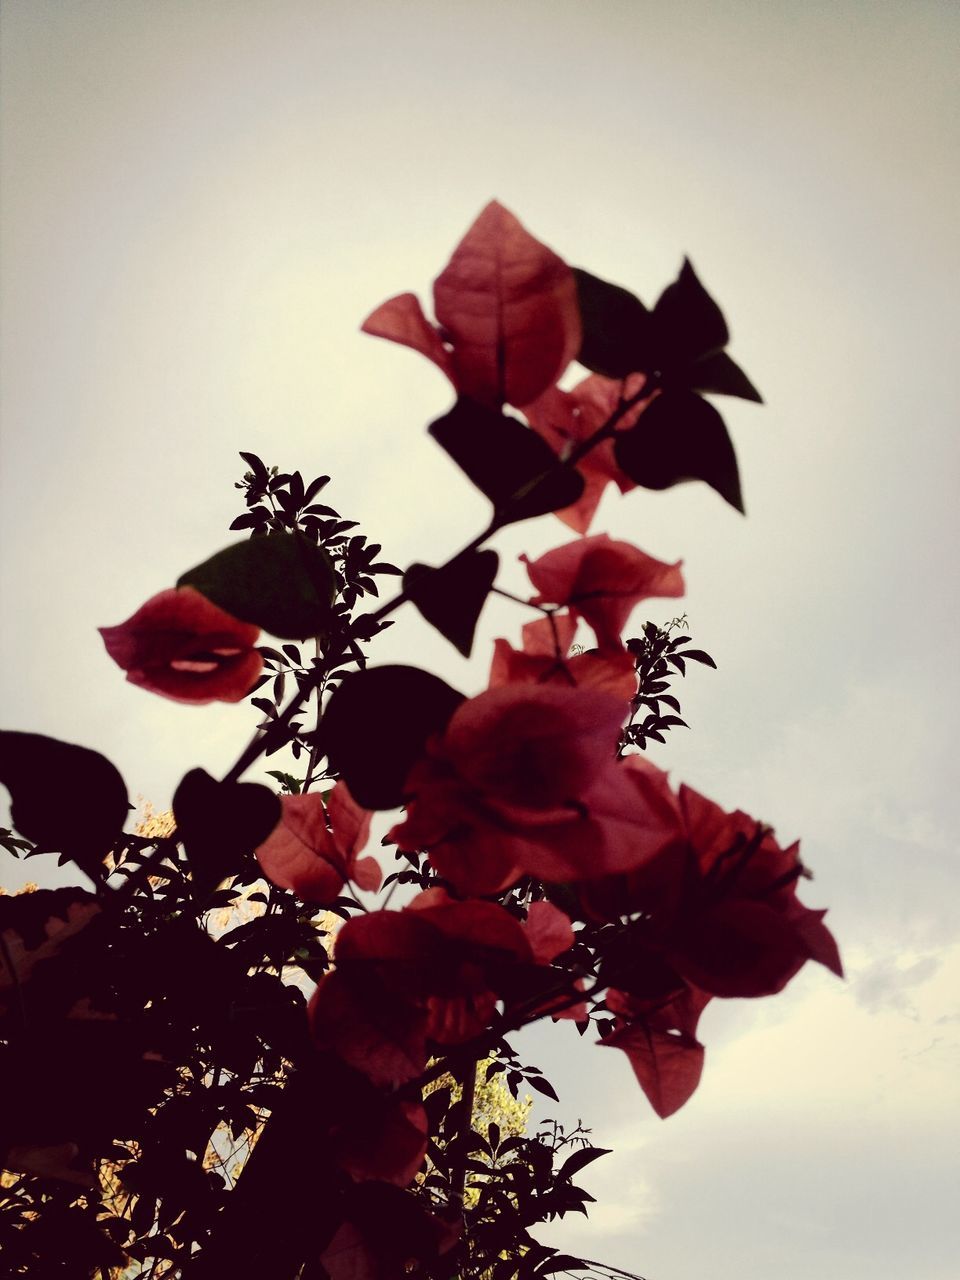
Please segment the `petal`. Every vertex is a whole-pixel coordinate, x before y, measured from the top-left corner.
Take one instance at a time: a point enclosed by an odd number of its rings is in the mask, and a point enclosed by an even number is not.
[[[125,672],[130,683],[179,701],[205,703],[215,700],[238,701],[245,697],[262,669],[263,659],[252,647],[260,635],[258,626],[238,620],[189,587],[169,589],[151,598],[123,624],[99,629],[108,653]]]
[[[491,202],[481,213],[454,252],[449,263],[434,285],[434,303],[437,320],[454,345],[455,383],[463,395],[495,407],[505,402],[521,407],[537,398],[558,379],[580,348],[581,332],[576,286],[571,270],[559,257],[527,233],[517,219],[498,202]]]
[[[435,363],[450,380],[454,381],[452,359],[435,327],[429,323],[416,296],[408,292],[394,297],[383,303],[368,316],[361,327],[363,332],[405,345],[419,352]]]
[[[280,822],[265,842],[254,851],[266,878],[279,887],[291,890],[304,901],[322,903],[334,900],[347,879],[346,861],[335,845],[334,837],[327,827],[327,815],[319,793],[281,797],[282,815]]]
[[[638,1081],[658,1116],[666,1118],[683,1106],[697,1088],[702,1074],[705,1048],[696,1039],[681,1032],[655,1029],[641,1019],[616,1030],[598,1042],[605,1047],[618,1047],[626,1053]]]

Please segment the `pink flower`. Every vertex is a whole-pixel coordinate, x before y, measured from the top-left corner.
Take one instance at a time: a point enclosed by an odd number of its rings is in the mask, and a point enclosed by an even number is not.
[[[325,801],[319,793],[281,797],[282,819],[269,837],[255,852],[265,876],[278,887],[289,889],[304,901],[322,903],[334,900],[347,880],[353,880],[362,889],[374,890],[379,887],[381,875],[377,862],[371,857],[357,859],[369,836],[371,814],[354,802],[345,782],[337,783]]]
[[[595,632],[600,647],[620,648],[622,630],[635,606],[643,600],[653,597],[678,597],[684,593],[684,585],[679,562],[672,565],[658,561],[626,542],[612,540],[607,533],[584,538],[557,548],[532,561],[523,555],[531,581],[540,593],[531,599],[533,603],[569,606],[571,612],[582,617]]]
[[[500,892],[526,874],[551,882],[566,882],[637,867],[674,836],[676,815],[644,780],[614,759],[624,708],[623,700],[588,688],[551,686],[511,685],[496,688],[460,705],[443,735],[428,745],[427,755],[409,773],[406,788],[411,797],[405,820],[389,834],[403,849],[426,849],[436,870],[461,892],[484,895]]]
[[[585,687],[607,692],[628,702],[636,692],[637,683],[633,660],[625,650],[581,653],[568,657],[577,621],[568,613],[559,613],[527,624],[522,628],[523,648],[515,650],[507,640],[500,638],[494,641],[494,655],[489,682],[491,688],[506,684],[556,684],[566,687]]]
[[[363,322],[362,331],[410,346],[434,362],[447,375],[459,394],[497,409],[506,402],[520,407],[534,400],[556,381],[580,349],[581,329],[576,284],[570,268],[552,251],[528,234],[515,216],[495,201],[487,205],[456,248],[447,266],[434,283],[435,328],[426,318],[415,295],[406,292],[383,303]]]
[[[99,629],[109,656],[127,673],[127,681],[164,696],[182,702],[240,701],[247,695],[264,665],[261,655],[253,648],[259,636],[259,627],[232,617],[191,587],[167,589],[149,600],[122,624]]]

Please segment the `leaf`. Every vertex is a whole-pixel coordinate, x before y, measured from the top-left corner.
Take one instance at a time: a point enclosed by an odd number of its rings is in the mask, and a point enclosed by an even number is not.
[[[407,773],[423,752],[428,737],[443,730],[456,708],[464,701],[463,695],[434,675],[414,667],[394,665],[362,670],[349,674],[330,699],[320,727],[321,743],[333,771],[343,778],[357,803],[368,809],[390,809],[402,804]]]
[[[693,362],[722,350],[729,340],[729,332],[721,310],[702,285],[688,259],[684,259],[684,263],[676,280],[663,291],[653,310],[653,320],[662,368],[666,370]]]
[[[496,576],[499,564],[498,554],[491,550],[474,550],[460,555],[439,569],[420,564],[412,564],[403,578],[403,589],[425,619],[458,649],[465,657],[469,657],[479,616]]]
[[[717,352],[696,362],[690,370],[685,382],[689,388],[697,391],[735,396],[762,405],[763,399],[741,368],[724,352]]]
[[[555,1101],[560,1101],[552,1085],[545,1078],[534,1076],[527,1077],[527,1082],[532,1088]]]
[[[286,639],[301,639],[324,634],[330,622],[332,605],[336,592],[336,575],[327,554],[298,533],[281,533],[252,539],[231,545],[181,576],[176,585],[193,587],[209,600],[235,617],[259,626],[276,636]]]
[[[450,412],[430,425],[429,432],[474,484],[487,496],[506,523],[537,516],[565,508],[578,500],[584,489],[583,477],[574,469],[561,468],[557,457],[542,438],[518,420],[461,397]]]
[[[578,361],[593,372],[612,378],[623,378],[632,372],[651,371],[654,367],[653,337],[650,312],[636,296],[624,288],[607,282],[579,268],[574,268],[583,328],[583,336]]]
[[[721,416],[714,407],[693,392],[673,390],[663,393],[652,401],[638,425],[615,437],[615,455],[619,465],[638,485],[661,491],[683,481],[702,479],[742,514],[744,508],[735,453]]]
[[[269,476],[267,469],[259,457],[251,452],[239,451],[239,455],[249,466],[253,474],[256,485],[261,488],[266,486]]]
[[[255,783],[219,782],[202,769],[196,768],[188,772],[179,784],[173,799],[173,810],[180,838],[186,851],[198,900],[202,901],[224,878],[240,870],[244,859],[271,834],[281,818],[280,800],[268,787]]]
[[[703,651],[697,650],[685,650],[682,656],[686,659],[693,660],[708,666],[714,669],[717,669],[716,663],[710,655]]]
[[[612,1150],[592,1147],[586,1147],[574,1152],[568,1157],[555,1176],[557,1180],[570,1180],[582,1169],[605,1154],[610,1154]]]
[[[130,808],[124,780],[114,765],[98,752],[38,734],[0,731],[0,780],[11,794],[11,818],[19,833],[46,849],[61,852],[95,879],[101,874],[103,860],[122,830]]]

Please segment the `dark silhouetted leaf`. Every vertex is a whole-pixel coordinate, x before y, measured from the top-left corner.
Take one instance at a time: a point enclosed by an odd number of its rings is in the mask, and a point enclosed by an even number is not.
[[[0,733],[0,779],[11,793],[11,820],[21,834],[47,850],[60,852],[95,878],[101,872],[103,859],[121,832],[130,807],[124,780],[114,765],[98,752],[41,735],[8,731]]]
[[[434,568],[421,564],[412,564],[403,578],[404,590],[426,620],[451,642],[466,657],[470,656],[477,621],[497,574],[499,559],[497,553],[491,550],[474,550],[459,556],[441,568]]]
[[[409,770],[422,753],[429,735],[442,731],[464,697],[436,676],[417,668],[399,665],[370,668],[350,674],[330,699],[320,730],[322,744],[332,769],[344,779],[356,802],[367,809],[387,809],[397,807],[404,799],[404,784]]]
[[[704,651],[696,650],[685,650],[682,656],[686,659],[692,660],[707,665],[717,670],[716,664],[712,657]]]
[[[727,430],[718,411],[694,392],[673,390],[663,393],[650,404],[639,424],[616,437],[615,452],[618,465],[637,483],[650,489],[661,490],[686,480],[703,479],[740,512],[744,510],[736,458]]]
[[[281,819],[280,800],[270,789],[260,784],[217,781],[197,767],[186,774],[179,785],[173,799],[173,810],[180,838],[186,851],[198,899],[202,900],[227,876],[239,870],[243,859],[268,837]]]
[[[726,353],[721,351],[708,356],[696,362],[689,371],[686,381],[688,388],[697,391],[734,396],[760,404],[764,403],[762,397],[743,371]]]
[[[610,1153],[610,1149],[587,1147],[576,1151],[567,1158],[556,1174],[557,1180],[566,1179],[571,1179],[582,1169],[603,1155]]]
[[[329,559],[323,550],[296,533],[280,533],[233,544],[181,576],[176,585],[193,587],[209,600],[237,618],[252,623],[281,638],[300,639],[324,634],[329,622],[336,586],[336,577]]]
[[[689,260],[685,259],[677,280],[664,290],[653,309],[653,322],[662,369],[666,370],[679,365],[689,364],[722,350],[729,340],[729,332],[721,310],[701,284]]]
[[[571,505],[581,496],[584,484],[582,476],[575,469],[560,469],[556,456],[542,438],[518,420],[461,397],[450,412],[430,425],[430,434],[493,504],[495,509],[508,523],[549,513]]]
[[[578,361],[592,371],[608,377],[620,378],[637,371],[651,372],[654,367],[654,351],[650,312],[636,296],[624,288],[611,284],[579,268],[574,268],[584,334]]]
[[[534,1089],[555,1101],[559,1101],[558,1097],[552,1085],[545,1078],[534,1076],[529,1076],[526,1082]]]

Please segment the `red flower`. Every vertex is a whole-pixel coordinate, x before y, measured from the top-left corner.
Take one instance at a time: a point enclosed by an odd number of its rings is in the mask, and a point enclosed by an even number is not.
[[[310,1004],[310,1021],[318,1047],[329,1048],[379,1086],[393,1086],[416,1078],[427,1064],[427,1042],[445,1045],[461,1043],[481,1033],[490,1022],[499,998],[509,998],[516,981],[523,990],[522,972],[547,963],[573,942],[569,920],[553,906],[534,912],[527,928],[496,903],[453,900],[439,887],[420,894],[401,912],[381,911],[354,918],[344,925],[336,941],[336,970],[323,978]]]
[[[649,597],[678,597],[684,593],[684,585],[679,562],[672,565],[656,560],[628,543],[612,540],[607,533],[582,539],[557,548],[532,561],[523,555],[531,581],[539,592],[532,603],[569,606],[573,613],[583,617],[595,632],[600,647],[620,648],[622,631],[635,606]]]
[[[633,660],[625,650],[580,653],[572,657],[567,656],[578,623],[569,613],[558,613],[549,618],[537,619],[522,628],[523,648],[516,651],[505,638],[495,640],[489,683],[491,688],[506,684],[557,684],[566,687],[586,687],[609,693],[628,702],[635,695],[637,683]]]
[[[167,697],[182,702],[205,703],[217,700],[235,702],[245,697],[259,676],[264,660],[254,648],[260,628],[232,617],[191,587],[167,589],[147,601],[127,620],[118,626],[98,628],[110,657],[127,673],[127,681]]]
[[[336,784],[325,803],[320,793],[281,797],[282,818],[275,830],[255,852],[265,876],[276,886],[292,890],[304,901],[321,903],[333,900],[347,880],[353,880],[361,889],[376,890],[382,875],[374,858],[356,858],[369,836],[371,814],[354,801],[343,781]]]
[[[435,739],[406,780],[410,797],[406,818],[389,835],[404,849],[426,849],[435,868],[462,893],[497,894],[525,874],[552,882],[566,882],[637,867],[675,835],[676,816],[646,780],[616,761],[615,751],[624,710],[623,700],[592,689],[515,685],[493,689],[461,705],[452,717],[442,738]]]
[[[363,322],[362,331],[407,345],[427,356],[446,374],[460,395],[497,408],[506,402],[520,407],[531,402],[553,384],[580,350],[581,328],[576,286],[572,272],[556,254],[532,237],[509,211],[495,201],[486,206],[453,253],[450,262],[434,283],[434,304],[438,327],[429,324],[415,295],[407,292],[383,303]]]
[[[727,814],[716,804],[682,785],[679,796],[686,837],[696,858],[697,890],[682,907],[668,945],[670,960],[688,981],[718,996],[757,996],[778,993],[810,958],[842,977],[842,964],[835,940],[823,923],[824,911],[806,908],[797,898],[797,880],[808,874],[800,861],[798,842],[782,850],[771,832],[740,811]]]
[[[632,374],[622,381],[592,374],[566,392],[552,385],[534,402],[524,406],[524,413],[530,424],[561,458],[565,458],[580,444],[595,433],[609,420],[621,401],[632,399],[642,388],[645,380],[643,374]],[[554,514],[579,533],[586,533],[608,484],[614,482],[623,494],[636,487],[636,483],[618,467],[614,454],[614,440],[609,438],[595,445],[576,465],[585,482],[584,492],[577,503]],[[628,411],[618,423],[619,430],[633,426],[651,400],[645,398]]]

